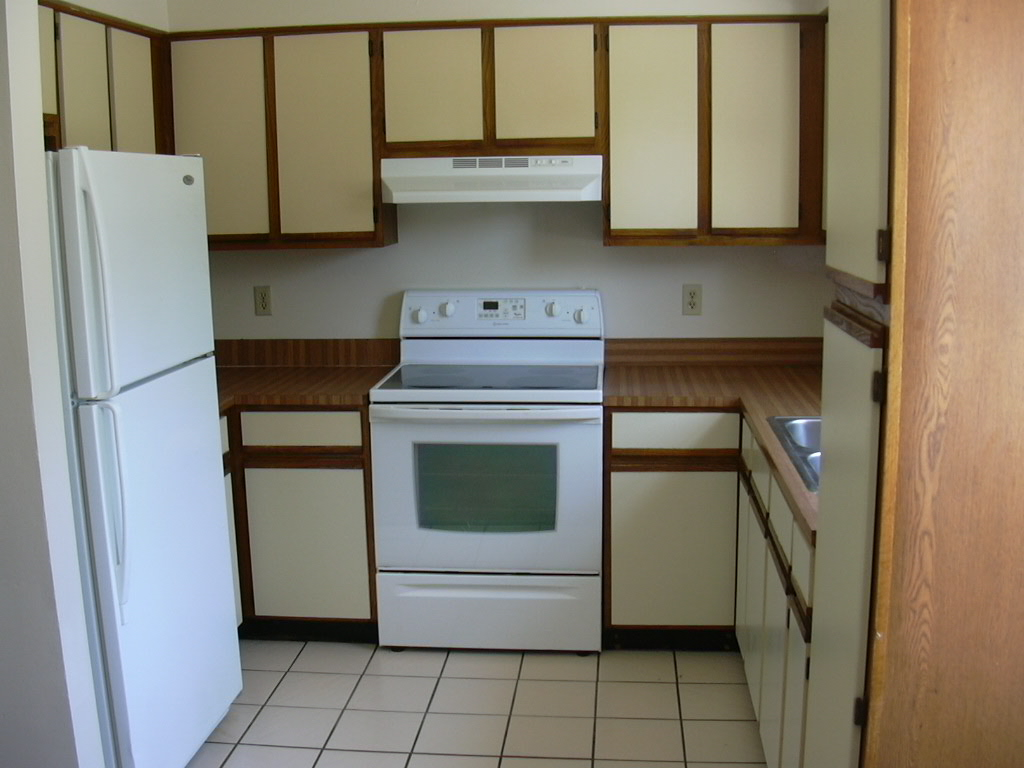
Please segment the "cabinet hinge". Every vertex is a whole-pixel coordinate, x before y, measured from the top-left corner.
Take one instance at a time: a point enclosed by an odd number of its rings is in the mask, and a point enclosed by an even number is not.
[[[809,681],[810,677],[810,672],[811,660],[809,656],[805,660],[805,680]]]
[[[872,374],[871,393],[872,401],[879,404],[885,404],[887,395],[887,377],[885,371],[874,371]]]
[[[855,725],[861,727],[865,726],[867,722],[868,708],[868,703],[866,697],[859,697],[855,699],[854,706],[853,720]]]
[[[892,235],[891,230],[879,230],[877,237],[877,261],[887,264],[891,263],[892,249]]]

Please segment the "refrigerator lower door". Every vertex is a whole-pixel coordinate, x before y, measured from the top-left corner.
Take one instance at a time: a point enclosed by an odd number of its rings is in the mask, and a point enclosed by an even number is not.
[[[78,405],[78,414],[88,522],[91,533],[116,740],[124,768],[182,768],[223,717],[241,685],[213,359],[205,358],[128,390],[109,401]]]

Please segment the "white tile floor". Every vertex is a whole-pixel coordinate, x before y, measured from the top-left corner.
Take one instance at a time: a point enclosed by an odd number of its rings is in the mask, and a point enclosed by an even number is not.
[[[187,768],[755,768],[765,764],[739,654],[659,651],[610,651],[583,657],[572,654],[409,650],[397,652],[368,645],[309,642],[241,641],[244,688],[229,713]]]

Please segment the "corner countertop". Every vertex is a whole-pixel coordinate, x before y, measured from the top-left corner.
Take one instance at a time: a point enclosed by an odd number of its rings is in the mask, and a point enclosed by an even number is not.
[[[641,364],[606,364],[604,406],[617,409],[668,409],[685,408],[742,411],[769,460],[800,527],[812,542],[817,525],[817,495],[807,490],[766,420],[771,416],[817,416],[820,412],[820,366],[813,365]],[[221,409],[269,406],[358,409],[368,404],[368,390],[392,369],[387,365],[350,365],[304,366],[275,365],[271,366],[226,366],[217,368]]]

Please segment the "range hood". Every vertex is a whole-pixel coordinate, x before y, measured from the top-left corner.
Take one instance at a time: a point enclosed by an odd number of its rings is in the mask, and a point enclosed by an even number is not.
[[[446,157],[422,158],[386,158],[380,161],[384,202],[391,203],[582,201],[600,200],[602,184],[602,155],[573,155],[566,156]]]

